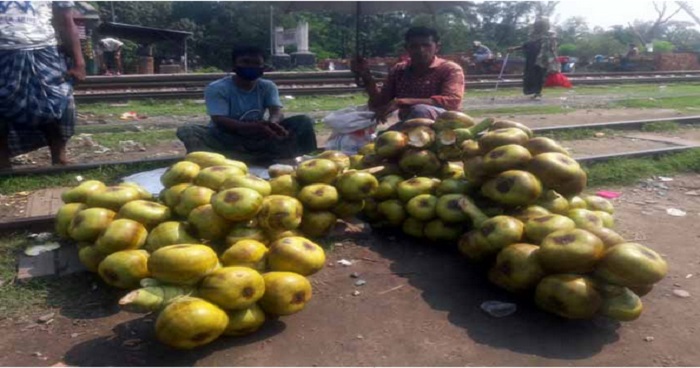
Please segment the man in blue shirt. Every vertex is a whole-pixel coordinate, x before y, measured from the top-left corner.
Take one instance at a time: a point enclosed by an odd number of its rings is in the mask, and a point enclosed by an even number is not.
[[[313,119],[302,114],[284,119],[278,88],[272,81],[261,78],[263,74],[265,53],[262,49],[250,46],[234,48],[232,55],[234,76],[222,78],[209,84],[205,90],[205,99],[207,111],[211,118],[209,125],[188,124],[177,129],[177,136],[185,145],[187,152],[202,151],[218,152],[235,159],[255,163],[269,163],[276,160],[292,158],[317,150],[316,138],[313,128]],[[269,112],[269,117],[265,118],[265,111]]]

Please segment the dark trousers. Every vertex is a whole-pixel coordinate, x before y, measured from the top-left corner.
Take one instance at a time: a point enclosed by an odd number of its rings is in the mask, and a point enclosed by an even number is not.
[[[318,150],[314,128],[314,122],[309,116],[299,115],[284,119],[280,123],[290,134],[287,138],[280,139],[272,137],[257,138],[224,132],[216,128],[195,124],[187,124],[177,129],[177,136],[184,144],[187,152],[204,151],[221,153],[230,158],[250,163],[268,164],[277,160],[297,157]]]

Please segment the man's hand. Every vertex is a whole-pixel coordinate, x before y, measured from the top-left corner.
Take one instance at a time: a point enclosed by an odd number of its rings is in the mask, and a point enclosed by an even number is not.
[[[66,78],[68,79],[72,79],[77,82],[81,82],[85,80],[86,76],[86,70],[84,65],[82,66],[75,66],[67,71],[66,74]]]
[[[378,122],[382,123],[386,123],[388,115],[399,108],[400,104],[400,99],[394,99],[386,105],[379,108],[375,111],[375,118]]]
[[[269,122],[263,122],[264,124],[268,124],[271,129],[273,130],[277,137],[281,138],[285,138],[289,136],[289,132],[283,127],[277,123]]]
[[[246,122],[242,123],[239,129],[245,134],[253,137],[266,138],[274,137],[278,137],[278,133],[272,128],[272,124],[262,121],[257,121],[255,122]]]

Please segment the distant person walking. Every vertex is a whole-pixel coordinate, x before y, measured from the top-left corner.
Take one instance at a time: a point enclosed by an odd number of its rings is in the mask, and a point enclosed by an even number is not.
[[[114,38],[105,38],[99,41],[102,52],[103,69],[105,70],[105,75],[122,75],[121,51],[124,43]]]
[[[534,23],[532,32],[530,35],[530,40],[523,45],[509,48],[509,52],[523,50],[525,55],[526,63],[523,78],[523,93],[526,95],[532,95],[533,99],[541,98],[542,93],[542,89],[548,74],[555,73],[560,73],[560,65],[556,51],[557,47],[555,33],[550,30],[550,21],[546,18],[541,18]]]
[[[77,28],[73,19],[73,1],[10,1],[0,3],[3,7],[0,17],[0,74],[2,81],[0,85],[0,168],[11,168],[10,158],[48,145],[53,165],[68,163],[66,155],[66,145],[74,130],[75,115],[72,82],[84,80],[86,71]],[[67,67],[65,57],[58,52],[58,36],[65,52],[71,59],[71,65]]]

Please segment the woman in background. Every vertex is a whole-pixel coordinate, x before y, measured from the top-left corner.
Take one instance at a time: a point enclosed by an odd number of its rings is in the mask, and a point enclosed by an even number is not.
[[[523,78],[523,93],[526,95],[532,95],[533,99],[541,98],[542,93],[542,89],[548,74],[560,72],[560,63],[558,62],[556,50],[557,46],[554,32],[550,30],[550,24],[548,18],[541,18],[534,23],[532,32],[530,36],[530,40],[521,46],[508,48],[509,52],[523,50],[526,60]]]

